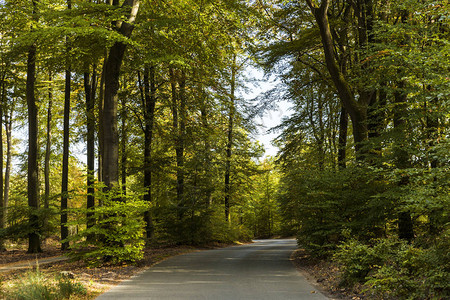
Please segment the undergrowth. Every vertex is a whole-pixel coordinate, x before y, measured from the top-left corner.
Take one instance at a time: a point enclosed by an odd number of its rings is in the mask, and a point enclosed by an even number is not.
[[[79,282],[64,275],[51,276],[43,273],[36,269],[36,270],[28,272],[21,277],[16,281],[8,285],[5,284],[1,285],[1,289],[0,298],[7,300],[53,300],[68,299],[75,295],[85,295],[87,292],[86,288]]]

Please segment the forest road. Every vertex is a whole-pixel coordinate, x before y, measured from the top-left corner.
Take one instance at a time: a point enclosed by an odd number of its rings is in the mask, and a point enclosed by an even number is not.
[[[151,299],[164,300],[173,299],[194,300],[205,299],[220,300],[224,299],[231,300],[249,299],[256,300],[269,299],[274,300],[301,299],[328,299],[312,286],[307,281],[296,269],[290,260],[290,255],[296,248],[296,240],[280,239],[278,240],[258,240],[251,244],[218,249],[195,252],[174,257],[166,260],[150,268],[137,276],[123,282],[97,298],[98,300],[111,299]]]

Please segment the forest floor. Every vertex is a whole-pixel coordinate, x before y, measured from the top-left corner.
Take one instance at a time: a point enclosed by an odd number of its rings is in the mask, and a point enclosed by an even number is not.
[[[298,249],[292,254],[291,258],[298,270],[306,277],[310,284],[311,284],[317,288],[325,295],[330,298],[334,299],[357,300],[369,299],[362,292],[361,287],[357,285],[352,289],[343,287],[341,286],[340,277],[340,270],[337,264],[332,262],[311,257],[304,249]]]

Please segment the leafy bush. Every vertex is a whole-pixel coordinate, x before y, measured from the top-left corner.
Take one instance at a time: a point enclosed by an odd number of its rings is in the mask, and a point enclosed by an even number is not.
[[[135,262],[143,257],[143,249],[145,245],[143,212],[147,210],[149,206],[147,202],[139,199],[140,195],[136,194],[132,195],[122,195],[121,190],[104,193],[99,189],[96,196],[101,199],[103,205],[94,208],[89,211],[92,215],[91,219],[93,226],[80,231],[81,232],[67,239],[72,242],[70,255],[75,258],[82,259],[91,265],[100,265],[106,262],[114,264],[124,262]],[[73,211],[79,214],[79,218],[72,225],[84,226],[86,223],[86,209]]]
[[[334,259],[344,266],[341,284],[346,285],[352,285],[358,282],[365,282],[366,277],[373,268],[381,260],[377,257],[373,248],[367,245],[361,243],[353,239],[351,239],[338,247],[338,249],[334,256]]]
[[[340,246],[334,257],[342,266],[342,284],[351,286],[358,282],[363,283],[367,293],[382,299],[442,299],[450,297],[450,288],[448,284],[450,280],[450,264],[448,250],[450,245],[448,237],[444,235],[436,244],[428,248],[421,248],[393,238],[376,240],[372,245],[363,244],[355,240],[348,241]]]

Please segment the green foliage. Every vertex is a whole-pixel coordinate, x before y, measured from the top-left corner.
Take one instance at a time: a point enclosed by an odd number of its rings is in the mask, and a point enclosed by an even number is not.
[[[68,278],[64,276],[58,276],[58,278],[49,277],[49,276],[37,270],[26,273],[15,285],[4,287],[3,294],[4,299],[11,300],[49,300],[68,299],[73,295],[82,295],[86,294],[86,288],[80,283],[73,279]]]
[[[342,265],[342,285],[351,286],[358,282],[364,284],[367,294],[375,295],[379,299],[444,299],[450,295],[450,289],[448,285],[450,274],[448,249],[449,243],[448,235],[443,235],[435,244],[427,248],[422,247],[392,238],[386,238],[374,240],[368,245],[352,239],[340,245],[333,258]]]
[[[288,175],[281,179],[279,200],[285,221],[297,226],[297,236],[299,245],[310,251],[317,256],[327,256],[336,248],[337,244],[345,238],[344,232],[363,240],[379,237],[385,233],[385,223],[392,218],[392,200],[382,196],[388,185],[381,176],[375,175],[367,168],[348,168],[339,172],[325,171],[321,172],[296,170],[289,171]]]
[[[75,258],[83,260],[92,265],[100,265],[104,263],[110,263],[115,264],[125,262],[135,262],[143,257],[143,249],[145,245],[144,234],[144,227],[143,212],[149,209],[149,204],[140,199],[141,194],[130,194],[124,195],[120,189],[103,192],[100,187],[95,194],[96,198],[100,198],[103,205],[95,207],[89,210],[83,209],[72,210],[79,217],[72,223],[68,225],[77,225],[82,227],[87,223],[86,213],[91,213],[90,221],[95,223],[92,227],[84,229],[79,232],[75,235],[68,238],[68,241],[72,242],[70,255]]]
[[[82,284],[67,276],[61,275],[58,280],[58,283],[59,293],[63,299],[69,299],[71,295],[82,295],[86,294],[86,289]]]

